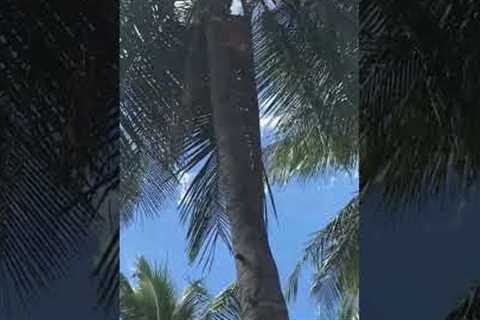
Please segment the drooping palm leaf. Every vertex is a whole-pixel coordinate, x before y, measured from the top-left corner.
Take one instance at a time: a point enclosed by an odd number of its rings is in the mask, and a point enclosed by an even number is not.
[[[140,4],[125,0],[120,3],[122,12],[120,33],[121,99],[120,105],[121,113],[122,190],[121,195],[123,205],[121,210],[124,223],[131,221],[135,212],[155,212],[159,205],[173,195],[178,182],[174,176],[175,160],[173,141],[177,136],[176,130],[181,130],[177,118],[183,69],[182,63],[185,50],[185,25],[179,22],[173,10],[174,1],[151,1]],[[147,185],[155,195],[155,201],[150,201],[147,194],[147,201],[139,201],[139,197],[145,195],[141,190]]]
[[[326,312],[332,314],[338,314],[339,302],[343,313],[348,314],[358,313],[359,275],[358,263],[359,249],[358,237],[359,225],[359,200],[358,195],[324,228],[315,234],[304,250],[304,255],[295,268],[289,279],[289,285],[287,291],[287,298],[292,299],[296,298],[301,271],[307,263],[312,265],[314,269],[313,282],[311,288],[311,294],[319,300],[320,306],[325,308]]]

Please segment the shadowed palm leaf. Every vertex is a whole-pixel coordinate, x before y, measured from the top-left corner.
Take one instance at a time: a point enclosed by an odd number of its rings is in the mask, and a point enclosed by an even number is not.
[[[384,187],[387,204],[396,206],[408,203],[421,204],[432,195],[455,193],[466,194],[472,184],[478,177],[480,151],[473,137],[478,135],[478,120],[480,115],[477,107],[480,87],[479,66],[480,51],[472,46],[473,39],[480,30],[479,18],[480,4],[474,1],[384,1],[368,0],[363,2],[360,11],[360,46],[361,50],[360,71],[362,121],[361,136],[362,147],[361,164],[362,179],[360,188],[365,192],[371,184],[380,182]],[[462,318],[466,308],[460,308],[454,317]],[[449,197],[443,196],[435,199],[443,201]]]
[[[378,178],[382,179],[386,187],[386,195],[396,202],[419,200],[418,196],[445,190],[445,186],[455,184],[462,190],[468,187],[477,175],[479,159],[478,143],[471,141],[479,127],[475,124],[479,116],[476,106],[480,84],[478,73],[479,50],[471,45],[474,36],[480,29],[478,21],[479,3],[470,1],[415,1],[398,2],[369,0],[362,2],[360,13],[360,43],[362,56],[360,61],[362,120],[364,125],[361,129],[361,135],[364,142],[362,160],[362,188]],[[460,178],[458,182],[453,181],[454,175]]]
[[[120,150],[122,154],[122,188],[121,192],[122,208],[122,223],[132,222],[134,212],[154,213],[163,202],[174,194],[177,181],[174,175],[175,159],[172,141],[176,136],[174,130],[179,128],[176,111],[179,101],[180,83],[183,71],[182,58],[185,48],[186,27],[179,22],[173,12],[173,1],[146,2],[141,4],[128,0],[120,1],[122,13],[120,31],[121,103],[121,139]],[[151,189],[148,194],[141,193],[146,185]]]
[[[70,259],[82,249],[81,244],[92,237],[96,228],[106,215],[100,214],[100,207],[110,198],[118,183],[117,114],[113,93],[115,81],[111,58],[113,47],[98,41],[98,34],[88,29],[90,24],[105,32],[113,31],[115,26],[97,15],[104,10],[111,11],[104,1],[94,8],[87,4],[67,5],[63,3],[40,1],[30,5],[23,2],[4,1],[0,15],[1,33],[0,68],[3,75],[0,84],[0,209],[0,219],[2,226],[0,233],[0,303],[8,304],[11,299],[30,304],[40,289],[49,288],[55,279],[66,273]],[[103,34],[107,38],[114,39],[114,35]]]

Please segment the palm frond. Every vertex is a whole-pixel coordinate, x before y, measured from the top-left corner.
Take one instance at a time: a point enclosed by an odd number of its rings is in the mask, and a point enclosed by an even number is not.
[[[2,78],[0,89],[2,121],[0,167],[1,211],[3,227],[0,237],[1,301],[33,302],[36,294],[51,287],[55,280],[67,272],[70,259],[82,248],[81,244],[93,234],[93,225],[102,218],[99,208],[118,186],[117,112],[115,101],[114,61],[107,58],[117,56],[110,51],[114,47],[98,41],[98,34],[91,30],[85,33],[91,25],[108,33],[116,28],[96,14],[105,10],[112,12],[105,2],[99,3],[99,7],[93,8],[84,3],[69,5],[40,1],[31,7],[22,2],[7,1],[2,6],[0,17],[2,43],[0,49]],[[114,34],[101,34],[107,38],[115,39]],[[96,99],[88,100],[96,94]]]
[[[233,283],[222,291],[210,301],[211,302],[207,305],[203,314],[200,318],[202,320],[241,320],[240,290],[237,284]]]
[[[289,283],[286,294],[288,300],[293,300],[297,294],[299,281],[303,267],[307,264],[311,264],[314,269],[314,275],[310,293],[319,300],[321,306],[328,312],[337,314],[338,302],[342,303],[344,312],[352,312],[357,308],[359,287],[359,268],[358,264],[359,246],[358,242],[359,216],[359,200],[358,195],[323,229],[316,233],[305,248],[303,257],[297,264],[289,279]]]
[[[116,225],[116,232],[110,237],[106,248],[102,248],[102,253],[100,259],[96,263],[95,268],[92,274],[92,278],[98,278],[100,283],[98,288],[99,300],[101,306],[107,306],[116,305],[116,299],[118,298],[119,290],[119,280],[118,276],[119,264],[119,252],[120,248],[119,237],[119,229]]]
[[[121,276],[120,299],[120,314],[123,319],[156,319],[163,318],[167,319],[171,317],[175,309],[176,299],[174,287],[168,276],[168,272],[165,266],[153,266],[143,257],[139,257],[135,269],[136,272],[134,276],[137,281],[137,286],[132,288],[127,279],[124,275]]]
[[[205,307],[208,302],[209,297],[207,291],[203,285],[201,281],[194,281],[187,286],[184,290],[182,296],[178,302],[174,314],[174,320],[188,320],[197,318],[201,315],[202,311]]]
[[[273,10],[266,7],[258,8],[259,13],[254,22],[254,39],[259,95],[265,117],[276,118],[273,138],[274,142],[266,149],[269,167],[275,181],[284,183],[293,177],[309,177],[323,173],[327,170],[348,170],[355,169],[358,153],[358,137],[357,78],[357,47],[356,2],[341,5],[333,1],[325,1],[317,4],[298,1],[288,1]]]
[[[161,0],[138,5],[129,0],[125,0],[120,2],[123,13],[121,21],[120,38],[121,54],[120,58],[121,72],[121,117],[122,187],[121,198],[125,204],[122,208],[123,223],[132,222],[134,213],[157,212],[163,203],[174,196],[178,182],[174,174],[176,162],[175,144],[182,129],[178,119],[178,109],[182,87],[183,67],[182,63],[185,50],[186,25],[180,22],[175,14],[173,1]],[[145,195],[143,191],[144,187],[150,188],[149,194]],[[154,194],[155,200],[149,197],[150,193]]]

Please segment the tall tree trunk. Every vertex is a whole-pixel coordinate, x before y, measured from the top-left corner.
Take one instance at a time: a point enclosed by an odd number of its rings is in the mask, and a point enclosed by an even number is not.
[[[226,14],[227,5],[225,0],[211,0],[207,19],[206,32],[209,69],[211,80],[211,96],[213,108],[213,118],[219,156],[219,163],[222,187],[225,192],[230,221],[238,284],[240,289],[243,320],[288,320],[288,313],[281,289],[278,272],[269,246],[266,227],[263,218],[263,170],[261,160],[261,152],[258,102],[256,89],[251,41],[250,20],[246,17],[233,17]]]

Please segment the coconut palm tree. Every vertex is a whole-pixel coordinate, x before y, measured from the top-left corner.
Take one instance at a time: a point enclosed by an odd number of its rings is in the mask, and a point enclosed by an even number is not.
[[[135,267],[135,274],[136,284],[132,285],[126,276],[121,273],[120,280],[120,313],[121,319],[128,320],[213,320],[218,319],[231,320],[240,319],[236,286],[232,285],[213,298],[210,297],[200,281],[194,281],[178,296],[171,280],[166,266],[153,266],[143,257],[139,257]]]
[[[189,252],[190,258],[211,261],[212,247],[217,239],[223,239],[235,255],[243,308],[247,319],[256,319],[265,316],[285,319],[287,315],[275,265],[269,249],[264,219],[266,206],[263,183],[267,183],[261,157],[258,95],[263,102],[270,101],[267,108],[271,114],[280,115],[280,105],[288,105],[292,108],[308,103],[318,119],[322,120],[325,128],[321,133],[310,122],[309,129],[297,133],[305,138],[311,132],[323,140],[316,147],[325,151],[339,140],[331,139],[331,135],[347,137],[355,127],[346,123],[353,105],[339,96],[353,92],[346,79],[354,78],[335,73],[322,56],[325,46],[314,45],[313,39],[320,40],[318,36],[305,37],[306,31],[319,31],[323,24],[303,13],[310,9],[332,11],[336,6],[318,8],[302,2],[290,1],[272,7],[263,2],[243,2],[243,16],[232,16],[227,10],[230,3],[225,1],[161,2],[132,7],[132,2],[124,0],[124,5],[132,14],[125,18],[121,39],[124,45],[124,91],[128,93],[122,101],[125,125],[122,129],[130,139],[126,145],[131,150],[145,153],[145,159],[167,174],[163,181],[170,183],[187,172],[194,176],[180,204],[181,219],[188,224]],[[347,152],[350,141],[337,142],[338,163],[351,164],[354,152]],[[150,114],[156,123],[143,123],[131,119],[144,114]],[[157,139],[165,152],[152,156],[151,148]],[[354,46],[348,42],[339,53],[329,52],[334,56],[345,56],[345,50],[354,50]],[[307,81],[325,84],[319,89],[314,91]],[[305,114],[298,113],[296,117],[299,129]],[[324,164],[329,164],[334,157],[325,156]],[[331,41],[334,32],[330,29],[330,34],[323,39]],[[307,65],[316,72],[307,72],[306,61],[311,65]],[[168,194],[161,186],[157,193]],[[255,77],[260,85],[256,88]],[[353,62],[347,59],[346,66]]]

